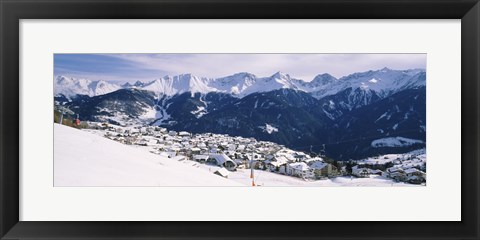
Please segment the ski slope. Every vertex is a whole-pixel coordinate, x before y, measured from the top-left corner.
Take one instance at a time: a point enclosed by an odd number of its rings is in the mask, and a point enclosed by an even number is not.
[[[213,173],[221,167],[202,164],[190,160],[179,161],[154,154],[149,152],[150,148],[146,147],[125,145],[103,137],[101,131],[82,131],[62,125],[55,124],[54,129],[54,186],[102,186],[106,187],[117,186],[252,186],[249,169],[240,169],[229,173],[227,179]],[[323,180],[303,180],[299,178],[259,170],[255,170],[255,184],[259,187],[286,186],[297,187],[301,186],[308,187],[370,186],[416,186],[409,184],[398,182],[379,176],[373,176],[366,178],[339,177]]]
[[[203,171],[180,162],[153,154],[147,151],[116,142],[91,133],[60,125],[55,123],[54,130],[54,186],[241,186],[241,184],[219,176],[207,171]]]

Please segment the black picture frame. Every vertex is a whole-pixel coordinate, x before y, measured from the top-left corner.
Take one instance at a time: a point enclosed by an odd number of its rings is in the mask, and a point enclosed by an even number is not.
[[[479,109],[480,5],[477,0],[316,0],[309,1],[281,0],[234,0],[230,1],[208,0],[139,0],[98,1],[84,0],[0,0],[1,29],[0,52],[1,79],[0,84],[0,195],[0,238],[7,239],[157,239],[350,239],[480,239],[479,218],[479,163],[478,142]],[[462,167],[461,211],[462,221],[458,222],[31,222],[19,221],[19,42],[19,19],[172,19],[194,19],[198,18],[219,19],[245,18],[250,19],[451,19],[461,19],[461,81]]]

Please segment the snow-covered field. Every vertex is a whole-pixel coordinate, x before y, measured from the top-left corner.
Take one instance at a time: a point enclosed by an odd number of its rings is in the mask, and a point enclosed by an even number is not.
[[[401,167],[411,167],[420,166],[426,163],[426,149],[424,148],[401,154],[388,154],[377,157],[371,157],[357,161],[358,164],[384,164],[389,162],[393,162],[397,165],[401,165]]]
[[[213,173],[220,167],[197,163],[189,160],[179,161],[151,153],[147,147],[136,147],[122,144],[106,138],[99,136],[99,132],[83,131],[61,125],[55,124],[54,133],[54,186],[61,186],[252,186],[249,169],[239,169],[234,172],[230,172],[227,179]],[[369,178],[360,178],[340,177],[324,180],[306,181],[299,178],[282,175],[265,171],[255,170],[254,181],[257,186],[418,186],[398,182],[379,176],[373,176]]]
[[[374,147],[403,147],[410,146],[416,144],[420,144],[424,142],[420,140],[406,138],[402,137],[388,137],[390,138],[385,138],[379,139],[372,141],[371,146]],[[399,125],[395,124],[394,129]]]
[[[373,175],[369,178],[339,177],[323,180],[303,180],[300,178],[259,170],[254,170],[254,182],[256,186],[293,186],[316,187],[356,186],[420,186],[418,185],[414,185],[401,182],[395,182],[390,179],[381,176]],[[229,174],[228,178],[243,185],[252,186],[252,180],[250,177],[250,169],[236,169],[238,170]],[[198,165],[201,168],[206,169],[212,172],[216,171],[219,167],[200,164],[192,161],[186,161],[186,164]]]
[[[200,171],[194,167],[157,155],[141,149],[128,146],[99,136],[91,133],[60,125],[55,123],[54,132],[54,186],[61,186],[241,186],[238,183],[206,171]]]

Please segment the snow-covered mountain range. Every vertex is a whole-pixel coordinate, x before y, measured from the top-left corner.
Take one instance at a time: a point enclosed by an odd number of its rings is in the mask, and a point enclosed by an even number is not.
[[[106,94],[121,89],[122,87],[115,84],[104,81],[103,80],[95,81],[84,79],[73,78],[64,76],[57,76],[54,80],[54,92],[55,96],[63,95],[69,99],[73,98],[77,95],[86,95],[91,97]]]
[[[421,69],[397,70],[383,69],[351,74],[338,79],[328,74],[319,74],[310,82],[293,78],[287,74],[278,72],[268,77],[258,77],[250,73],[238,73],[227,77],[212,79],[186,74],[175,76],[168,76],[148,82],[127,83],[121,86],[103,81],[94,81],[59,76],[55,78],[55,104],[67,109],[79,115],[81,120],[108,122],[119,125],[141,124],[162,126],[174,131],[188,131],[194,133],[203,133],[207,132],[246,137],[275,142],[296,150],[323,151],[329,156],[340,160],[357,159],[377,154],[400,153],[425,147],[426,135],[426,71]],[[413,145],[392,146],[371,143],[375,140],[389,138],[412,139]]]
[[[280,72],[278,72],[268,77],[258,77],[253,74],[244,72],[225,77],[215,79],[195,76],[191,74],[184,74],[176,76],[167,76],[148,82],[142,82],[138,81],[133,84],[127,83],[122,86],[104,81],[93,81],[85,79],[77,79],[64,76],[57,76],[54,81],[55,85],[55,92],[56,96],[62,94],[69,98],[78,95],[96,96],[112,92],[122,88],[136,88],[153,92],[158,96],[171,96],[187,92],[204,94],[212,92],[226,93],[238,98],[241,98],[250,94],[260,92],[267,92],[280,89],[290,89],[303,91],[309,93],[314,97],[318,99],[335,94],[349,88],[353,90],[359,89],[365,92],[374,92],[379,96],[384,97],[404,89],[419,86],[424,86],[426,77],[425,70],[420,69],[402,70],[393,70],[386,68],[374,71],[372,70],[365,72],[355,73],[338,79],[327,73],[317,75],[312,81],[306,81],[290,77],[290,75]]]

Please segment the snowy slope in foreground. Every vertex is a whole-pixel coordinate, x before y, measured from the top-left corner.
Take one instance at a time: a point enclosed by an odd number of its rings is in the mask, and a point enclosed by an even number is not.
[[[159,156],[140,149],[118,143],[94,134],[61,125],[55,124],[54,131],[55,140],[54,145],[54,186],[61,186],[238,186],[242,184],[221,177],[207,171],[201,170],[183,163]]]
[[[188,160],[180,162],[150,153],[146,147],[136,147],[125,145],[100,136],[101,132],[91,132],[83,131],[61,125],[55,124],[54,133],[54,186],[247,186],[251,186],[250,169],[240,169],[229,174],[228,179],[213,174],[219,167],[201,164]],[[378,176],[373,176],[369,178],[361,178],[339,177],[327,180],[305,181],[299,178],[263,171],[255,170],[255,181],[258,186],[305,186],[316,187],[355,186],[416,186],[410,184],[400,183]]]
[[[288,186],[291,187],[345,187],[382,187],[380,186],[389,187],[391,186],[396,187],[414,187],[421,186],[402,182],[396,182],[390,179],[380,176],[373,175],[367,178],[353,178],[346,176],[342,176],[324,180],[318,180],[306,181],[296,177],[288,176],[270,172],[267,171],[255,170],[255,184],[260,187]],[[228,177],[234,181],[238,182],[246,186],[251,186],[250,169],[239,169],[235,172],[231,172]],[[198,164],[192,161],[187,161],[186,164],[198,165],[202,168],[212,171],[216,171],[220,167]]]

